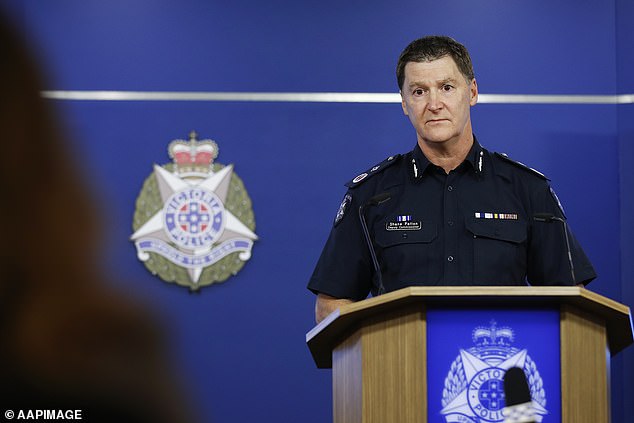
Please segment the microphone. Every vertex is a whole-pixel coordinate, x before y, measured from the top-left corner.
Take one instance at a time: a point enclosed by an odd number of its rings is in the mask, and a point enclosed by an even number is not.
[[[506,405],[502,411],[502,413],[505,418],[504,423],[535,423],[534,410],[526,377],[523,370],[518,367],[512,367],[507,370],[504,376],[503,381]]]
[[[371,240],[365,217],[365,211],[366,207],[379,205],[391,199],[389,192],[386,192],[375,195],[359,207],[358,213],[365,239],[370,252],[371,257],[377,279],[377,296],[386,292],[383,284],[382,275],[374,247]]]
[[[561,218],[549,213],[536,213],[533,217],[534,220],[540,222],[551,223],[555,221],[561,222],[563,226],[566,244],[566,250],[568,258],[569,266],[573,285],[577,285],[571,251],[569,237],[569,231],[567,223],[565,219]]]

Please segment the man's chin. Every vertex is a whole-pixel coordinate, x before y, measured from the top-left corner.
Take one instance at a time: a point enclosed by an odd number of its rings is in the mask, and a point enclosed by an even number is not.
[[[455,138],[452,135],[448,134],[437,134],[429,135],[431,134],[426,134],[419,140],[426,144],[442,144],[446,143],[450,141]]]

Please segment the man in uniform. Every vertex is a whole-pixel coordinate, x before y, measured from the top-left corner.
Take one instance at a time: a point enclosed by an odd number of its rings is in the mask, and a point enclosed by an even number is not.
[[[334,225],[308,285],[309,289],[317,294],[316,317],[318,322],[341,305],[366,298],[370,292],[375,295],[409,286],[466,286],[585,285],[596,277],[593,267],[566,224],[563,211],[546,178],[541,174],[500,154],[489,152],[478,143],[472,131],[470,108],[477,103],[478,89],[469,53],[463,45],[448,37],[432,36],[412,41],[401,54],[397,66],[397,76],[404,114],[408,116],[416,132],[417,144],[411,152],[390,157],[347,183],[348,189],[335,219]]]

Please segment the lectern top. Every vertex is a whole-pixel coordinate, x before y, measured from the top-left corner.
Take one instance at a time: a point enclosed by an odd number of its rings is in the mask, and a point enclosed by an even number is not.
[[[379,317],[383,314],[406,307],[420,305],[422,309],[426,306],[443,307],[468,306],[484,307],[529,307],[542,308],[546,306],[555,307],[566,305],[574,306],[605,322],[608,336],[608,345],[612,355],[617,353],[634,342],[630,308],[622,304],[581,287],[504,287],[490,286],[474,287],[450,286],[446,287],[410,287],[344,306],[336,310],[306,334],[306,341],[318,367],[331,367],[331,352],[346,335],[351,330],[358,328],[366,319]]]

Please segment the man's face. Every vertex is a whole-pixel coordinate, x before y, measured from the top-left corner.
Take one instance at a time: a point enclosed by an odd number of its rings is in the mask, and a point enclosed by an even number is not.
[[[463,140],[465,135],[471,136],[470,107],[476,104],[478,92],[475,79],[469,82],[464,77],[451,57],[447,56],[430,62],[410,62],[406,64],[404,71],[405,78],[401,92],[403,111],[409,118],[417,133],[419,144],[442,143]]]

